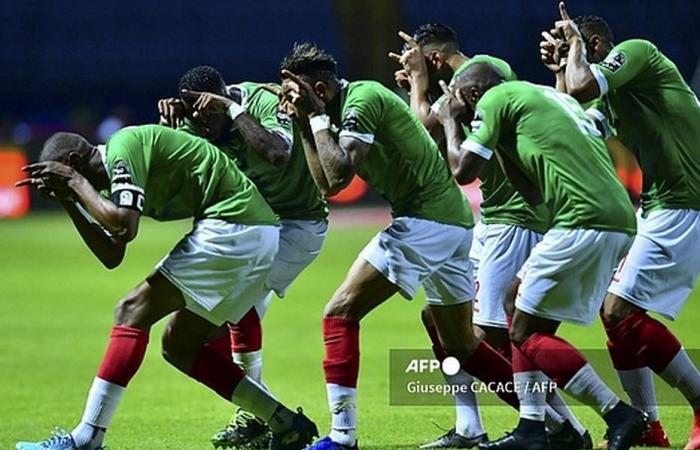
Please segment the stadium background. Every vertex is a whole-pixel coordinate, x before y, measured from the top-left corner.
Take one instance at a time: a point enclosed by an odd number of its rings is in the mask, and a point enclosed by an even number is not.
[[[557,16],[555,1],[310,0],[293,2],[276,0],[195,2],[143,0],[139,2],[54,0],[0,2],[0,216],[21,216],[29,210],[28,193],[12,188],[21,161],[35,159],[45,138],[57,130],[73,130],[102,141],[120,125],[157,121],[156,100],[176,93],[178,76],[193,65],[210,64],[219,68],[228,81],[276,81],[279,61],[295,41],[311,40],[337,56],[343,76],[350,79],[373,78],[392,86],[395,67],[385,53],[402,48],[396,30],[412,31],[418,24],[436,21],[448,23],[458,31],[465,54],[489,53],[508,60],[522,79],[549,84],[552,77],[538,61],[539,30],[548,29]],[[32,196],[32,212],[20,220],[0,220],[0,448],[9,448],[19,438],[41,438],[55,425],[71,426],[79,416],[87,387],[104,347],[115,301],[147,273],[190,225],[185,222],[162,224],[145,221],[122,267],[108,273],[82,245],[64,214],[45,210],[54,206]],[[275,305],[266,321],[266,377],[269,385],[289,404],[302,404],[323,430],[328,423],[321,369],[320,311],[359,249],[380,226],[387,213],[358,214],[354,203],[335,216],[323,254],[294,285],[286,300]],[[133,383],[106,442],[117,449],[206,448],[206,439],[229,415],[232,408],[169,367],[158,357],[158,327],[144,367]],[[364,322],[361,388],[361,442],[364,448],[409,448],[438,434],[431,421],[450,427],[451,408],[401,408],[388,406],[388,350],[394,348],[427,348],[418,320],[421,299],[411,303],[395,300]],[[571,14],[601,14],[609,20],[618,40],[634,37],[651,39],[673,60],[698,92],[700,85],[700,5],[699,1],[573,0],[567,4]],[[699,347],[695,319],[700,313],[698,290],[673,328],[689,347]],[[688,410],[664,406],[663,418],[674,444],[682,445],[687,432]],[[490,433],[496,436],[514,424],[514,414],[505,408],[486,407],[482,415]],[[600,325],[587,329],[564,327],[564,333],[582,347],[605,348]],[[629,157],[617,155],[618,171],[633,192],[640,187],[638,175]],[[602,424],[585,409],[580,412],[596,438],[602,435]],[[366,192],[359,201],[362,206],[383,204],[377,196]]]

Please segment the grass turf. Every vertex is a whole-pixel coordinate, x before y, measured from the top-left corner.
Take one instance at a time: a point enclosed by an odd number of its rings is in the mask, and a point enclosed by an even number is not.
[[[56,424],[70,429],[81,416],[85,396],[105,347],[116,302],[144,277],[190,226],[184,222],[160,224],[144,220],[138,239],[130,245],[124,265],[111,272],[104,269],[79,240],[66,216],[36,214],[24,220],[0,222],[0,449],[12,448],[17,440],[43,439]],[[283,301],[275,301],[265,321],[265,378],[268,385],[288,406],[301,405],[318,424],[323,435],[329,423],[321,363],[323,352],[320,329],[320,317],[323,306],[343,277],[353,258],[377,229],[332,229],[320,258],[299,278]],[[151,332],[151,344],[142,368],[129,387],[105,441],[113,450],[209,449],[208,437],[227,421],[235,408],[170,366],[159,356],[161,323]],[[388,350],[395,348],[428,348],[419,319],[422,297],[410,303],[396,297],[378,309],[363,322],[359,410],[360,443],[363,448],[411,448],[441,433],[431,422],[450,428],[454,420],[451,407],[400,407],[388,405]],[[684,446],[691,420],[688,407],[662,407],[662,419],[674,447]],[[671,326],[688,348],[699,346],[695,320],[700,312],[697,289],[679,320]],[[483,421],[492,438],[511,428],[517,420],[515,412],[503,406],[482,407]],[[563,335],[582,348],[604,348],[604,336],[599,322],[590,328],[564,327]],[[585,407],[574,408],[597,441],[603,432],[603,422]]]

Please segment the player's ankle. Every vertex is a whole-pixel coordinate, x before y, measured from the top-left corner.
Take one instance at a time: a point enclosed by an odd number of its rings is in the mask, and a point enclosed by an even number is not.
[[[94,450],[100,447],[102,443],[106,429],[98,427],[82,422],[70,433],[77,448],[81,450]]]
[[[333,441],[341,445],[349,447],[354,447],[357,441],[356,436],[356,430],[353,429],[343,430],[332,429],[329,436]]]

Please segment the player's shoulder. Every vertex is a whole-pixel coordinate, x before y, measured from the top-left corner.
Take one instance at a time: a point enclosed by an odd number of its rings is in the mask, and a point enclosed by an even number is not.
[[[235,101],[244,105],[256,102],[267,102],[278,103],[278,97],[267,88],[279,89],[280,87],[279,83],[265,82],[244,81],[234,84],[228,85],[226,88],[227,94]]]
[[[496,56],[485,54],[477,54],[472,57],[467,63],[486,63],[490,65],[500,72],[503,77],[508,81],[513,81],[517,80],[517,76],[508,62],[503,59]],[[463,67],[467,67],[466,63]]]
[[[380,82],[373,80],[358,80],[347,83],[348,96],[369,97],[374,97],[391,96],[395,94]]]
[[[632,39],[627,39],[614,46],[613,51],[618,50],[658,50],[655,44],[648,40],[639,38],[634,38]]]

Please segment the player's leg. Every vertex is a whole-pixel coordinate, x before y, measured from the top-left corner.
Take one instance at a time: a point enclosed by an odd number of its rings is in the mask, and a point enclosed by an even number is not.
[[[262,375],[262,327],[261,323],[271,303],[273,292],[282,298],[291,284],[315,259],[319,255],[327,233],[327,225],[326,221],[310,220],[288,220],[282,219],[280,223],[280,229],[279,248],[272,266],[269,278],[266,284],[271,290],[265,300],[255,305],[238,323],[230,325],[233,344],[233,360],[242,367],[250,377],[260,384],[264,386]]]
[[[17,449],[22,450],[57,449],[69,449],[92,450],[101,448],[103,439],[127,385],[139,369],[145,354],[151,326],[170,313],[184,307],[184,302],[178,290],[159,273],[155,272],[120,301],[115,312],[115,322],[106,352],[90,389],[81,421],[67,436],[57,436],[42,443],[17,443]]]
[[[599,232],[591,230],[553,230],[548,233],[542,243],[535,248],[521,272],[522,280],[516,301],[510,332],[513,349],[514,380],[521,385],[519,395],[521,399],[520,420],[514,433],[486,445],[487,449],[548,448],[544,421],[546,394],[553,387],[563,387],[568,393],[596,410],[608,424],[609,445],[610,449],[627,449],[641,433],[646,425],[646,418],[644,414],[620,401],[597,375],[581,353],[569,343],[555,335],[559,322],[565,320],[584,324],[593,321],[601,304],[604,290],[617,260],[629,246],[630,238],[622,233]]]
[[[426,449],[433,448],[468,448],[473,446],[472,442],[478,437],[485,435],[479,410],[476,394],[471,390],[461,391],[454,396],[456,417],[455,426],[446,433],[434,440],[420,446],[420,448]],[[446,356],[432,315],[430,306],[426,305],[421,313],[421,320],[432,344],[433,353],[438,360],[442,361]],[[447,382],[453,385],[471,385],[474,379],[470,374],[461,369],[456,375],[444,375]]]
[[[639,219],[639,232],[626,258],[621,262],[605,300],[602,317],[608,337],[609,352],[622,384],[634,405],[646,411],[651,416],[652,426],[639,443],[643,445],[664,446],[670,445],[660,424],[653,385],[652,371],[681,392],[694,410],[694,422],[688,449],[700,449],[700,375],[679,341],[667,327],[645,313],[650,310],[671,319],[675,318],[693,287],[700,271],[700,257],[696,250],[700,245],[700,212],[688,210],[661,210],[650,213],[648,217]]]
[[[363,317],[397,292],[400,289],[360,256],[356,259],[343,282],[326,305],[322,324],[325,353],[323,364],[329,405],[332,416],[331,432],[326,440],[319,441],[316,448],[322,448],[333,443],[349,448],[356,446],[357,419],[356,402],[360,360],[359,343],[360,322]]]
[[[208,339],[217,326],[189,310],[180,310],[170,320],[163,336],[163,354],[166,360],[179,370],[213,390],[223,398],[249,411],[266,423],[274,435],[282,435],[289,432],[293,426],[303,424],[306,428],[315,430],[315,426],[300,413],[295,413],[275,399],[269,392],[245,374],[243,370],[233,362],[227,349],[207,344]]]

